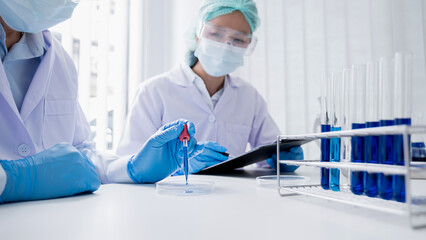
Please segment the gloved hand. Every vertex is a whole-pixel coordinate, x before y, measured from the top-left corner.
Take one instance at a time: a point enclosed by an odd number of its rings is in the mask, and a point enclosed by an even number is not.
[[[190,154],[188,162],[189,162],[189,172],[190,174],[198,172],[203,169],[210,166],[217,164],[228,159],[228,157],[218,152],[226,152],[227,149],[215,142],[205,141],[207,142],[201,142],[197,144],[193,152]],[[182,167],[175,175],[182,175],[185,173]]]
[[[303,160],[304,158],[303,151],[301,147],[299,146],[295,146],[297,147],[293,147],[288,151],[280,151],[280,159],[283,160]],[[280,171],[283,172],[293,172],[300,166],[289,165],[285,165],[287,164],[280,163]],[[272,157],[266,160],[269,165],[274,169],[276,169],[277,165],[277,155],[273,153]]]
[[[183,163],[183,154],[182,143],[179,139],[179,137],[184,128],[184,124],[187,124],[190,140],[188,143],[188,154],[191,154],[196,144],[196,141],[194,137],[195,131],[195,127],[193,123],[186,120],[181,119],[167,124],[162,127],[147,140],[139,153],[131,158],[127,165],[127,171],[130,178],[137,183],[153,183],[159,181],[172,174],[182,167]]]
[[[0,163],[7,175],[7,179],[4,191],[0,197],[0,203],[5,202],[45,199],[69,196],[84,192],[94,192],[99,188],[101,183],[99,179],[94,166],[90,160],[83,154],[71,145],[67,143],[60,143],[44,151],[29,157],[18,160],[0,160]]]

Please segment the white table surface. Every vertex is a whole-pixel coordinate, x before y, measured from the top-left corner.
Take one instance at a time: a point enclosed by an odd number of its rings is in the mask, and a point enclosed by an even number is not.
[[[201,196],[183,197],[158,195],[154,185],[118,184],[103,185],[96,193],[60,199],[16,203],[0,205],[0,240],[25,239],[346,239],[411,239],[426,239],[426,229],[412,230],[406,217],[347,205],[305,196],[280,197],[276,189],[257,187],[254,175],[265,175],[269,172],[250,172],[243,176],[223,176],[191,175],[190,180],[206,180],[215,182],[215,189],[213,194]],[[317,168],[299,168],[296,173],[310,176],[316,181],[319,176]]]

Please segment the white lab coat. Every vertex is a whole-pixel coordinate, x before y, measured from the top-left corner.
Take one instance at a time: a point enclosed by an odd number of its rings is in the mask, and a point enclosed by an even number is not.
[[[152,78],[141,84],[128,117],[122,137],[117,150],[117,155],[125,155],[133,152],[164,124],[180,118],[188,119],[196,125],[196,141],[214,141],[226,147],[231,155],[239,155],[245,152],[248,143],[253,147],[272,143],[279,134],[279,129],[267,111],[266,103],[253,86],[237,77],[227,75],[224,84],[224,92],[215,106],[212,110],[202,98],[201,94],[192,81],[196,75],[186,64],[181,65],[164,74]]]
[[[14,160],[23,158],[45,150],[60,142],[66,142],[70,143],[88,156],[95,165],[99,176],[103,183],[117,181],[131,181],[127,175],[125,165],[128,161],[112,156],[96,154],[88,140],[90,129],[87,121],[78,102],[77,95],[78,88],[77,84],[78,76],[73,61],[49,31],[44,31],[43,34],[47,50],[36,72],[23,101],[20,113],[16,107],[2,63],[0,63],[0,160]]]

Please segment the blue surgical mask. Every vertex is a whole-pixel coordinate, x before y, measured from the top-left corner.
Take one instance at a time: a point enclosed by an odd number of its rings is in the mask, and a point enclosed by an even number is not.
[[[0,15],[8,26],[17,31],[35,33],[45,30],[53,26],[70,18],[75,8],[80,0],[0,0]]]
[[[225,43],[221,43],[204,38],[200,38],[199,44],[194,54],[197,57],[206,73],[212,76],[216,77],[223,76],[232,72],[244,64],[244,57],[245,49],[240,48],[229,45]]]

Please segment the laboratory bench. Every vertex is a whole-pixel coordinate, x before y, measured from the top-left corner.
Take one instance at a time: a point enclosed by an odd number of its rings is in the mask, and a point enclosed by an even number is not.
[[[279,196],[277,189],[257,186],[256,176],[276,174],[274,171],[263,169],[244,169],[219,176],[211,175],[191,175],[189,181],[213,181],[215,186],[213,194],[198,196],[166,196],[157,194],[155,184],[112,184],[102,185],[96,193],[58,199],[15,203],[0,205],[0,240],[27,239],[161,239],[331,239],[411,239],[426,239],[426,229],[411,229],[407,217],[359,207],[313,197],[300,195],[284,197]],[[319,181],[319,168],[301,167],[293,174],[311,177],[311,181]],[[426,180],[419,180],[415,187],[426,190]],[[183,177],[173,177],[178,180]]]

